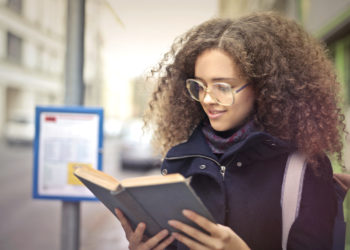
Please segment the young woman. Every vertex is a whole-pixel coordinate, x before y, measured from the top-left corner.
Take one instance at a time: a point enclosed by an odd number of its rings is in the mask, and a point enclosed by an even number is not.
[[[331,62],[326,55],[324,47],[309,35],[295,22],[273,13],[256,13],[235,20],[225,19],[213,19],[195,27],[177,40],[154,73],[159,73],[159,84],[153,95],[146,120],[156,128],[155,139],[165,155],[161,171],[163,175],[176,172],[191,178],[191,185],[215,218],[217,225],[191,211],[184,210],[184,215],[206,230],[206,234],[172,219],[168,224],[186,234],[174,233],[167,238],[168,232],[163,231],[149,239],[142,238],[146,225],[142,223],[133,231],[124,216],[118,210],[118,216],[129,240],[131,249],[161,249],[170,246],[180,249],[281,249],[282,222],[281,215],[281,189],[287,158],[293,152],[298,151],[306,155],[308,163],[305,174],[299,214],[291,229],[288,240],[288,249],[331,249],[333,229],[337,208],[337,203],[332,178],[332,169],[328,156],[335,155],[341,163],[342,157],[342,132],[344,128],[344,118],[338,105],[339,86]]]

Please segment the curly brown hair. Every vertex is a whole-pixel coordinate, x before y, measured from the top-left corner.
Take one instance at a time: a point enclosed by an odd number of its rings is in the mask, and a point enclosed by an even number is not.
[[[176,39],[170,50],[159,64],[151,73],[158,78],[158,84],[149,104],[149,109],[145,117],[146,124],[152,124],[155,129],[155,141],[163,154],[173,146],[183,141],[187,140],[192,131],[205,116],[200,104],[189,97],[185,85],[185,79],[194,77],[195,61],[202,52],[209,49],[221,49],[231,56],[243,75],[251,82],[255,92],[255,105],[254,122],[257,127],[283,140],[289,141],[305,154],[311,163],[324,154],[336,154],[340,163],[342,159],[342,134],[345,128],[343,115],[338,103],[340,86],[337,81],[332,62],[328,59],[325,47],[305,31],[294,21],[273,12],[265,12],[252,14],[236,19],[213,19],[193,28],[182,36]]]

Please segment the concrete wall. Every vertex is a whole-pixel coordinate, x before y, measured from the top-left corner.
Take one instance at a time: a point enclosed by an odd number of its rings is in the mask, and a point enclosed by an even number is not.
[[[256,11],[270,10],[274,10],[284,12],[286,7],[286,0],[219,0],[219,16],[224,17],[236,17]]]
[[[309,4],[305,6],[306,8],[306,12],[304,24],[305,28],[309,31],[313,33],[317,32],[325,26],[336,19],[340,15],[344,12],[350,9],[350,0],[309,0]]]

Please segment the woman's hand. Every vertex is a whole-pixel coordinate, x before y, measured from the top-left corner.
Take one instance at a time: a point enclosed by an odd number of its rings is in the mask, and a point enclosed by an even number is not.
[[[167,230],[163,230],[151,238],[145,240],[144,233],[146,226],[144,223],[139,223],[134,232],[128,221],[123,214],[119,209],[115,209],[116,214],[125,232],[127,240],[129,241],[129,249],[132,250],[150,250],[148,249],[160,250],[164,249],[173,242],[174,238],[172,235],[163,241],[162,240],[169,234]]]
[[[172,234],[176,239],[184,244],[192,250],[207,249],[221,249],[228,250],[232,249],[239,250],[245,250],[249,248],[243,240],[230,228],[222,225],[216,224],[197,214],[189,210],[184,210],[183,212],[184,216],[196,223],[198,225],[210,234],[210,235],[204,233],[179,221],[171,220],[169,221],[169,225],[185,233],[193,238],[193,240],[179,233],[174,233]]]

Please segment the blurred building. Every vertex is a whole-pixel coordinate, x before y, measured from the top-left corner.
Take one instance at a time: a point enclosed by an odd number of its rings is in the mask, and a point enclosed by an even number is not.
[[[84,54],[85,58],[84,63],[84,73],[85,95],[84,105],[89,106],[104,106],[103,93],[106,89],[106,82],[103,76],[104,74],[104,65],[102,57],[103,48],[103,41],[107,38],[104,38],[102,31],[105,28],[101,21],[106,12],[110,12],[110,9],[106,8],[106,0],[86,0],[85,19],[85,50]]]
[[[132,78],[131,85],[131,97],[132,95],[131,101],[133,105],[132,106],[132,117],[142,117],[144,113],[148,106],[148,103],[150,99],[154,86],[149,86],[155,84],[151,81],[149,80],[147,81],[144,76],[140,76],[133,79]]]
[[[63,86],[63,70],[65,35],[65,28],[64,24],[65,12],[65,2],[49,0],[48,1],[30,0],[23,1],[19,0],[0,0],[0,115],[0,133],[3,133],[6,121],[18,116],[25,117],[33,117],[35,104],[39,103],[44,104],[55,104],[62,102]]]
[[[13,119],[23,118],[27,120],[33,120],[35,105],[63,105],[64,97],[64,73],[66,34],[66,26],[67,0],[0,0],[0,136],[4,134],[6,124]],[[101,56],[102,44],[102,39],[100,35],[99,17],[104,9],[100,0],[86,0],[85,51],[84,79],[85,87],[85,104],[94,106],[103,104],[101,99],[103,84]]]

